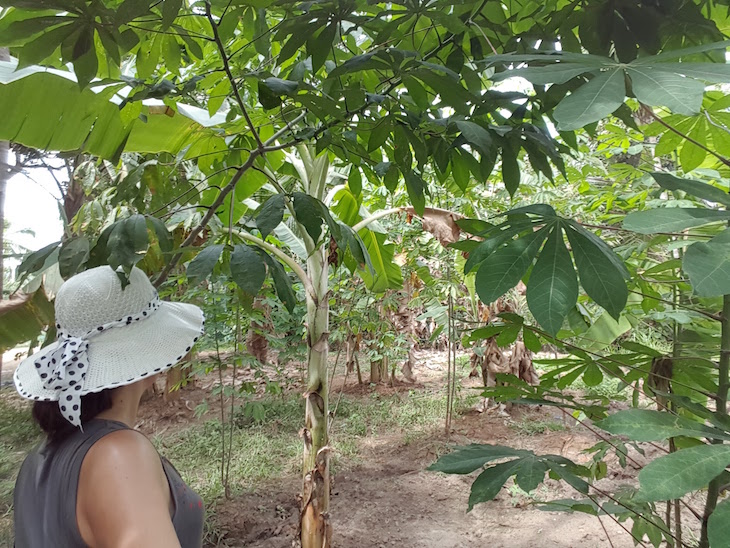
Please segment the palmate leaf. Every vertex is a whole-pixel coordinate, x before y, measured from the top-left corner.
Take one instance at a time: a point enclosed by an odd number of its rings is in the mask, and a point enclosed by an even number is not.
[[[709,482],[723,472],[730,463],[730,445],[701,445],[681,450],[654,460],[645,466],[639,474],[640,488],[635,497],[636,502],[645,502],[670,500],[679,498],[690,492],[701,489],[707,486]]]
[[[417,215],[423,215],[425,207],[425,201],[424,190],[426,185],[423,179],[416,172],[410,171],[405,172],[405,182],[408,195]]]
[[[628,290],[625,280],[625,273],[615,264],[621,260],[607,255],[603,249],[580,231],[571,228],[566,231],[572,248],[577,269],[582,287],[590,297],[617,320],[626,304],[628,296]]]
[[[553,115],[560,131],[568,131],[577,129],[606,117],[615,111],[624,101],[626,93],[623,70],[612,70],[598,75],[564,99],[554,110]]]
[[[563,457],[555,455],[536,455],[533,451],[515,449],[510,447],[482,444],[472,444],[468,446],[457,447],[453,452],[443,456],[427,469],[452,474],[468,474],[497,459],[513,458],[512,460],[487,467],[472,483],[468,506],[469,512],[476,504],[494,499],[509,478],[515,475],[515,484],[527,493],[535,490],[544,479],[546,472],[550,470],[582,493],[588,493],[588,484],[577,475],[589,475],[588,470]]]
[[[651,65],[654,72],[658,71],[681,74],[687,77],[710,83],[725,83],[730,81],[730,65],[722,63],[663,63]]]
[[[525,231],[525,226],[508,226],[497,234],[480,243],[470,252],[464,267],[464,273],[468,274],[474,270],[481,263],[510,239],[519,233]]]
[[[468,504],[468,511],[470,511],[476,504],[493,500],[497,495],[508,479],[517,473],[521,469],[522,459],[516,459],[510,461],[492,466],[488,468],[478,476],[472,484]],[[544,479],[544,475],[545,469],[538,483]]]
[[[707,242],[696,242],[688,247],[683,257],[682,268],[689,276],[692,287],[697,295],[704,297],[718,296],[730,294],[730,243],[716,238]]]
[[[490,154],[492,147],[492,139],[490,133],[480,125],[469,121],[457,121],[455,123],[457,127],[466,141],[482,154]]]
[[[532,271],[527,289],[527,300],[530,310],[540,325],[550,334],[554,336],[560,329],[568,312],[576,305],[578,294],[578,282],[571,258],[563,240],[563,232],[560,224],[556,222]]]
[[[662,172],[654,172],[650,174],[660,186],[668,190],[680,190],[700,199],[722,204],[726,206],[730,207],[730,194],[721,189],[700,181],[682,178],[677,177],[671,174]]]
[[[543,54],[511,55],[495,55],[484,60],[487,66],[500,62],[511,64],[517,68],[498,73],[494,79],[502,80],[512,76],[524,78],[536,85],[563,84],[583,74],[593,72],[596,76],[589,82],[579,87],[560,102],[554,112],[554,117],[560,130],[573,130],[598,121],[612,113],[622,104],[627,93],[625,82],[626,77],[630,78],[632,92],[640,102],[653,106],[664,106],[675,112],[689,115],[699,112],[705,85],[703,82],[722,83],[730,81],[730,66],[724,63],[690,63],[662,62],[707,51],[728,48],[728,41],[668,52],[654,56],[645,56],[627,64],[605,57],[564,52],[550,52]],[[528,66],[519,66],[525,62]],[[539,63],[543,66],[532,66]]]
[[[540,85],[553,84],[562,84],[567,82],[575,77],[588,72],[596,70],[597,66],[590,66],[582,63],[561,62],[542,67],[533,67],[519,68],[494,74],[493,80],[498,81],[504,80],[511,77],[521,77],[534,84]]]
[[[439,458],[437,462],[431,465],[427,470],[438,471],[449,474],[468,474],[482,467],[489,462],[498,459],[509,457],[519,457],[529,455],[529,451],[522,450],[501,446],[481,444],[473,444],[466,446],[456,447],[453,451]]]
[[[518,157],[518,151],[506,143],[502,148],[502,177],[505,187],[511,196],[513,197],[518,188],[521,180],[521,173],[517,157]]]
[[[542,243],[548,235],[548,226],[524,237],[513,240],[489,256],[482,262],[476,275],[475,282],[476,290],[482,302],[488,304],[493,302],[518,283],[532,264]]]
[[[652,68],[653,66],[636,69],[629,65],[626,70],[631,80],[633,93],[639,101],[651,106],[662,106],[667,107],[674,112],[681,114],[690,115],[697,113],[700,109],[705,86],[702,82],[684,77],[678,74]]]
[[[663,208],[640,211],[631,213],[624,218],[623,227],[628,230],[643,234],[650,234],[664,232],[675,232],[708,224],[730,220],[730,212],[726,211],[698,208]]]
[[[652,441],[662,441],[676,436],[703,437],[714,439],[730,440],[730,435],[718,429],[707,426],[701,423],[682,416],[674,415],[670,413],[651,410],[637,409],[628,409],[613,414],[595,424],[601,428],[613,434],[626,436],[633,441],[647,442]]]

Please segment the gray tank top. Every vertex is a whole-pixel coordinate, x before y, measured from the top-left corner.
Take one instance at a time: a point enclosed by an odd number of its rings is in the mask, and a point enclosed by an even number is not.
[[[114,421],[95,419],[84,424],[84,432],[79,430],[57,445],[44,444],[28,455],[21,468],[16,482],[14,496],[15,548],[47,548],[51,546],[67,548],[87,548],[77,527],[76,510],[76,499],[81,465],[86,454],[94,443],[109,433],[128,428],[125,424]],[[179,474],[164,457],[162,463],[169,485],[174,508],[172,522],[182,548],[200,548],[202,544],[204,513],[202,499],[184,483]]]

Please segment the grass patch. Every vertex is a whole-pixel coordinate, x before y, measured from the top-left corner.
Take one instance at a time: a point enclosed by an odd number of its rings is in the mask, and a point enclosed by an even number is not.
[[[304,400],[298,396],[270,396],[240,407],[235,414],[232,440],[233,452],[230,465],[230,489],[233,495],[258,488],[263,483],[287,476],[296,475],[300,472],[302,446],[299,434],[304,418]],[[412,391],[408,393],[381,395],[376,392],[364,397],[352,397],[345,395],[340,402],[331,432],[331,443],[334,449],[332,472],[360,463],[361,439],[368,437],[394,434],[402,437],[405,444],[424,437],[436,427],[443,424],[445,409],[445,398],[443,393]],[[188,484],[202,496],[209,509],[225,494],[221,474],[221,424],[219,419],[212,419],[185,429],[156,436],[152,440],[158,450],[174,464]],[[214,518],[206,520],[206,538],[214,543],[218,533]],[[257,407],[255,412],[250,411],[252,403]],[[333,411],[336,400],[329,404]]]
[[[271,397],[256,401],[257,412],[252,414],[240,409],[235,414],[232,438],[233,452],[230,465],[231,488],[233,492],[252,489],[259,483],[286,475],[299,473],[301,450],[299,434],[304,419],[304,401],[299,397]],[[383,396],[374,392],[364,399],[342,396],[332,430],[332,444],[335,451],[335,462],[342,467],[358,463],[359,441],[366,437],[394,434],[405,435],[406,442],[416,439],[442,423],[445,411],[445,400],[442,394],[413,391],[406,393]],[[220,467],[222,426],[219,419],[212,419],[181,431],[170,432],[154,437],[152,441],[161,453],[171,460],[181,472],[185,480],[209,503],[224,495]],[[228,443],[228,430],[226,426],[226,443]]]
[[[0,398],[0,546],[12,546],[13,542],[12,516],[13,492],[16,477],[23,460],[28,452],[42,439],[42,435],[32,419],[29,405],[13,402],[8,399]]]

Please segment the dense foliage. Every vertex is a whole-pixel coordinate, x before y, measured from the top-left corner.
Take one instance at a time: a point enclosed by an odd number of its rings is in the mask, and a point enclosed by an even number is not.
[[[728,233],[729,102],[718,85],[730,81],[724,40],[730,16],[726,2],[636,0],[372,3],[359,0],[323,2],[135,0],[6,0],[0,21],[0,46],[8,46],[15,60],[0,63],[0,140],[71,156],[84,198],[68,220],[65,240],[28,255],[18,274],[32,279],[27,297],[3,309],[0,348],[36,337],[48,320],[50,306],[37,280],[52,268],[65,277],[98,264],[120,267],[120,278],[136,263],[155,275],[157,286],[176,296],[201,283],[233,293],[255,314],[254,298],[276,296],[287,313],[305,315],[308,361],[302,533],[303,546],[325,546],[331,535],[329,519],[327,356],[332,285],[371,306],[361,286],[343,283],[343,271],[356,273],[372,296],[403,287],[408,303],[423,297],[413,287],[439,280],[451,295],[462,287],[449,276],[430,274],[429,259],[463,274],[464,289],[490,305],[524,281],[528,310],[511,311],[489,326],[479,325],[477,306],[464,307],[479,328],[465,337],[466,345],[493,338],[504,347],[521,337],[530,349],[549,343],[565,353],[535,387],[515,378],[486,392],[497,399],[559,406],[615,435],[596,446],[593,466],[579,466],[565,458],[490,446],[467,446],[441,459],[434,469],[465,474],[487,466],[472,486],[471,505],[493,498],[511,476],[527,492],[549,475],[565,480],[589,500],[557,504],[568,510],[632,517],[635,538],[682,545],[681,527],[655,505],[708,486],[699,545],[728,546],[725,530],[730,504],[717,502],[729,460],[727,394],[730,383],[730,247]],[[644,468],[639,490],[601,501],[591,483],[606,473],[604,457],[611,450],[626,458],[625,441],[669,441],[669,453]],[[579,400],[563,390],[579,377],[590,387],[606,376],[616,377],[634,392],[635,408],[607,417],[608,400]],[[382,329],[383,313],[357,325],[340,305],[335,324],[352,334]],[[414,218],[448,250],[413,235],[392,215]],[[647,325],[664,344],[626,339],[626,332]],[[424,317],[442,316],[444,295],[434,291]],[[395,339],[370,346],[379,357],[403,344]],[[425,256],[395,256],[409,242]],[[638,408],[654,401],[657,411]]]

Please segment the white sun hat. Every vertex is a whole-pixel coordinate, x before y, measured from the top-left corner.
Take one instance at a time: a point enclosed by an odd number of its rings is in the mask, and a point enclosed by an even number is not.
[[[61,414],[75,426],[81,426],[81,395],[129,384],[167,370],[182,360],[204,331],[204,317],[200,308],[190,304],[161,301],[146,275],[139,268],[132,268],[128,286],[123,288],[118,274],[108,265],[88,270],[70,278],[58,291],[55,302],[57,340],[21,362],[14,374],[15,386],[20,395],[31,400],[58,401]]]

